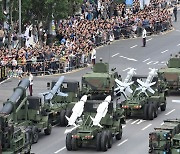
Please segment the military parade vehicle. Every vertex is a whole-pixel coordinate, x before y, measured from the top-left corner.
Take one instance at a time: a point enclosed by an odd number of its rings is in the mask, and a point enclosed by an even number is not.
[[[111,99],[112,99],[110,95],[106,97],[104,101],[98,100],[87,100],[87,95],[84,95],[79,102],[75,104],[74,108],[72,110],[73,112],[70,118],[66,118],[68,119],[68,125],[73,125],[75,129],[67,133],[66,138],[66,147],[68,151],[75,150],[77,150],[83,146],[95,146],[97,151],[107,151],[109,147],[110,148],[112,147],[113,139],[114,136],[119,141],[122,137],[122,124],[125,124],[125,121],[123,111],[118,105],[116,101],[113,102]],[[82,112],[83,113],[82,120],[81,122],[77,123],[75,123],[76,119],[81,116]]]
[[[167,89],[168,89],[168,94],[171,94],[169,93],[179,91],[180,87],[180,58],[179,54],[177,54],[174,56],[171,55],[170,59],[168,60],[167,67],[162,68],[158,70],[158,75],[159,79],[163,81],[163,82],[165,81]]]
[[[180,129],[180,120],[178,119],[167,119],[169,120],[164,120],[164,123],[159,127],[153,128],[155,129],[153,132],[149,133],[149,153],[156,154],[166,153],[169,154],[176,154],[180,152],[180,145],[179,140],[180,135],[179,137]]]
[[[129,88],[128,92],[132,93],[132,91],[134,91],[132,95],[128,97],[127,98],[125,101],[122,101],[122,107],[125,111],[126,116],[128,117],[136,115],[142,115],[143,119],[150,120],[152,120],[157,117],[159,108],[162,110],[160,111],[165,111],[166,109],[166,95],[165,90],[158,85],[158,79],[156,76],[156,69],[151,69],[147,78],[145,76],[141,76],[135,75],[132,77],[132,82],[128,83],[130,84],[132,89]]]
[[[125,122],[124,115],[124,110],[120,108],[119,104],[117,103],[117,99],[115,99],[116,95],[114,93],[115,87],[116,89],[115,79],[121,77],[113,69],[109,73],[109,63],[104,63],[101,61],[93,66],[93,72],[87,73],[82,77],[82,90],[81,92],[83,96],[80,101],[76,103],[72,110],[72,115],[69,117],[67,117],[68,122],[68,126],[74,125],[74,129],[66,132],[68,132],[66,136],[66,147],[69,151],[73,150],[77,150],[79,148],[83,146],[95,146],[98,151],[107,151],[112,145],[114,136],[118,140],[120,140],[122,136],[122,126]]]
[[[14,92],[10,98],[5,102],[3,107],[0,112],[0,153],[3,154],[15,154],[19,153],[24,154],[30,154],[31,147],[32,141],[32,129],[27,126],[24,125],[20,126],[17,120],[17,112],[19,111],[20,107],[21,106],[22,106],[27,102],[27,98],[25,97],[24,96],[26,92],[26,90],[29,85],[29,80],[24,79],[26,80],[21,81],[18,86],[19,87],[15,88]],[[26,118],[28,117],[23,117]]]
[[[64,117],[66,116],[70,117],[72,110],[71,112],[73,105],[74,107],[74,103],[78,101],[80,96],[80,86],[78,81],[68,80],[64,80],[64,76],[61,76],[57,82],[56,81],[52,81],[52,82],[47,84],[49,88],[50,86],[52,91],[43,93],[44,99],[44,105],[43,110],[44,110],[49,114],[50,118],[52,124],[57,124],[61,126],[67,126],[68,123],[66,118]]]

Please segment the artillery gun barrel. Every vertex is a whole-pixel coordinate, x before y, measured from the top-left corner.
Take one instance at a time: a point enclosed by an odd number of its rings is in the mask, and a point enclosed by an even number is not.
[[[25,79],[21,80],[17,87],[18,88],[15,88],[14,92],[10,98],[5,102],[3,107],[0,112],[0,114],[5,114],[7,115],[12,113],[13,109],[13,107],[19,100],[23,95],[25,91],[29,86],[30,82],[28,79]]]

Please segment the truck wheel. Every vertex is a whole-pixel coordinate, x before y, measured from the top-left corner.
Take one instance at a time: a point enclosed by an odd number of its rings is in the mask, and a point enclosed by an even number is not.
[[[101,141],[101,150],[103,151],[107,151],[108,149],[108,137],[106,132],[104,131],[102,132]]]
[[[155,103],[153,104],[154,108],[154,117],[155,119],[158,115],[158,110],[157,103]]]
[[[73,151],[79,150],[78,149],[77,139],[76,138],[72,138],[71,140],[72,148]]]
[[[101,150],[101,136],[102,134],[101,133],[97,133],[96,140],[96,150],[99,151]]]
[[[60,118],[59,123],[60,121],[60,126],[65,126],[65,110],[62,110],[60,113],[60,117],[58,118]]]
[[[38,142],[39,136],[39,132],[37,127],[35,125],[32,129],[32,142],[33,144]]]
[[[52,130],[52,127],[50,123],[48,121],[48,126],[47,127],[44,131],[45,135],[50,135]]]
[[[122,126],[120,122],[119,127],[119,131],[117,135],[115,136],[116,138],[116,140],[121,140],[122,136]]]
[[[112,147],[113,139],[112,134],[110,130],[106,130],[108,131],[106,132],[108,137],[108,148],[111,148]]]
[[[143,118],[144,120],[148,120],[148,112],[149,104],[145,104],[144,106],[143,113]]]
[[[149,104],[148,112],[148,116],[149,120],[153,120],[154,118],[154,113],[155,113],[153,104]]]
[[[72,110],[71,109],[67,109],[65,113],[66,116],[69,117],[71,116],[72,112]],[[64,119],[64,123],[66,127],[68,124],[68,122],[65,116]]]
[[[164,103],[164,104],[160,106],[161,110],[161,111],[165,111],[166,109],[166,103]]]
[[[72,150],[72,146],[71,142],[72,138],[72,134],[70,133],[69,132],[66,136],[66,148],[69,152],[70,151]]]

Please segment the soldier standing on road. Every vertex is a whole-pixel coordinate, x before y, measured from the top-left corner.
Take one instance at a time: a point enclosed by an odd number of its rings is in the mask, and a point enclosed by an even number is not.
[[[176,23],[177,19],[177,6],[176,4],[173,10],[175,21]]]
[[[143,42],[143,46],[141,47],[145,47],[146,45],[146,33],[147,33],[145,28],[143,28],[142,35]]]
[[[94,48],[93,47],[91,55],[91,59],[93,66],[94,66],[96,58],[96,49]]]
[[[33,80],[33,75],[30,73],[32,72],[28,73],[30,83],[29,88],[30,96],[32,96],[33,88],[32,90]]]

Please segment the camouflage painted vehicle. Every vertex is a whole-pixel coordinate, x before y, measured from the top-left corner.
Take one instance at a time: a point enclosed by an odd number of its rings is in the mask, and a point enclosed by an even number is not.
[[[94,120],[93,122],[94,117],[98,117],[96,115],[96,110],[98,115],[98,108],[101,103],[105,103],[100,100],[88,100],[85,104],[84,113],[83,111],[82,121],[81,123],[77,128],[66,135],[66,147],[68,151],[74,150],[78,150],[80,148],[84,146],[87,147],[87,146],[96,147],[97,152],[98,151],[107,151],[109,147],[110,148],[112,147],[113,139],[115,136],[116,140],[120,140],[122,137],[122,124],[125,124],[124,114],[122,109],[116,104],[116,108],[113,108],[115,102],[111,101],[110,102],[108,106],[108,110],[105,116],[101,119],[99,124],[98,125],[94,125]]]
[[[173,138],[176,140],[177,135],[180,131],[180,120],[176,119],[171,119],[169,120],[165,120],[162,126],[154,128],[156,130],[149,134],[149,153],[155,154],[159,154],[164,153],[171,154],[171,150],[175,152],[178,147],[176,142],[175,142],[173,143]],[[174,144],[174,146],[172,145]]]
[[[114,96],[114,90],[116,85],[115,83],[115,79],[120,77],[116,71],[115,73],[115,68],[110,71],[109,70],[109,64],[107,63],[103,63],[101,60],[100,62],[95,64],[93,68],[93,72],[87,73],[82,77],[82,95],[87,94],[90,96],[91,94],[91,98],[89,99],[94,99],[94,95],[97,99],[98,95],[101,97],[101,96],[106,97],[104,96],[111,95],[113,98]]]
[[[168,61],[167,66],[167,67],[159,69],[158,72],[158,76],[159,78],[162,82],[162,84],[165,84],[167,89],[168,89],[168,95],[171,92],[175,91],[179,91],[180,87],[180,59],[179,55],[175,55],[174,58],[172,55]]]
[[[148,91],[141,92],[138,90],[137,89],[139,85],[139,84],[137,81],[137,79],[144,81],[146,80],[147,76],[143,76],[135,75],[132,77],[132,81],[134,81],[134,83],[132,86],[132,88],[134,92],[132,96],[131,96],[126,100],[121,103],[122,104],[122,108],[125,110],[125,114],[127,118],[133,116],[141,116],[143,119],[148,120],[152,120],[158,116],[158,109],[160,108],[161,111],[165,111],[166,109],[166,93],[163,88],[159,87],[158,82],[158,78],[156,77],[153,78],[152,83],[156,82],[156,84],[152,85],[151,88],[153,89],[154,93],[154,94]],[[145,88],[147,87],[142,87]]]
[[[172,143],[171,154],[179,154],[180,152],[180,133],[178,134],[176,134],[172,139]]]

